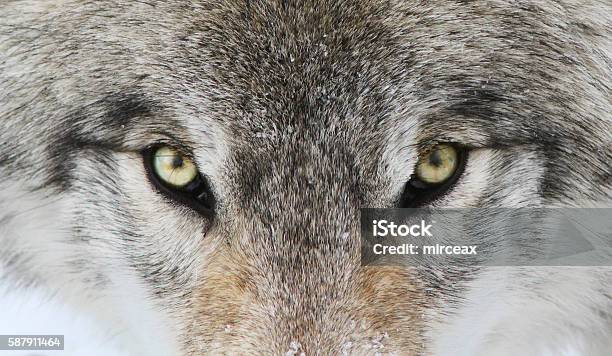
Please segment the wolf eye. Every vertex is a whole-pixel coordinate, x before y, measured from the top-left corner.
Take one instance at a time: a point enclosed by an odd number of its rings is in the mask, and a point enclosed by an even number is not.
[[[169,146],[162,145],[144,150],[143,153],[145,168],[148,174],[150,182],[155,186],[160,193],[171,199],[182,203],[200,212],[208,214],[212,213],[214,206],[214,197],[207,181],[199,172],[197,167],[193,160],[178,150]]]
[[[162,146],[153,152],[153,166],[155,174],[165,183],[173,187],[181,188],[186,186],[196,178],[198,174],[197,168],[191,160],[168,146]]]
[[[457,168],[458,164],[458,152],[454,147],[447,145],[438,145],[419,160],[416,169],[416,177],[424,182],[428,184],[439,184],[443,183],[453,175]]]
[[[406,185],[401,198],[401,207],[418,207],[434,200],[442,195],[449,190],[462,174],[467,158],[467,153],[466,149],[449,144],[439,144],[420,157],[416,166],[415,171]]]

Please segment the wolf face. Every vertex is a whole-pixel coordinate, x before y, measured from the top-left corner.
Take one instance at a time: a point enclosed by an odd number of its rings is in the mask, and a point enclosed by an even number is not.
[[[360,266],[358,222],[360,207],[397,207],[420,157],[438,144],[454,144],[466,151],[465,167],[455,183],[419,206],[452,207],[512,207],[579,206],[585,201],[609,202],[611,194],[611,28],[609,3],[468,1],[298,1],[184,1],[71,1],[10,1],[0,5],[0,277],[7,286],[45,288],[117,331],[135,355],[258,354],[538,354],[547,350],[597,354],[610,350],[610,269],[489,268],[458,276],[441,271],[436,280],[427,280],[413,268]],[[168,147],[193,162],[206,186],[208,209],[201,210],[194,199],[158,185],[147,156],[158,147]]]

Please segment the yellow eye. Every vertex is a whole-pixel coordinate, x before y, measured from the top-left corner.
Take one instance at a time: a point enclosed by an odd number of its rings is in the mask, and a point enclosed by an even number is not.
[[[416,170],[416,176],[422,181],[428,184],[439,184],[443,183],[452,177],[456,171],[459,165],[459,155],[457,149],[449,145],[441,144],[436,146],[424,157],[419,160]]]
[[[197,177],[198,173],[196,166],[191,160],[170,147],[162,146],[155,151],[153,155],[153,168],[155,173],[159,178],[160,180],[169,185],[177,188],[181,188],[185,187]]]

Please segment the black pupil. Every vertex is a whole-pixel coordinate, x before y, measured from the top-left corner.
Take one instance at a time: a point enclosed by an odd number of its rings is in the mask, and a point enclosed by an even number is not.
[[[180,156],[175,156],[173,159],[172,164],[174,168],[179,168],[183,166],[183,158]]]
[[[428,158],[429,164],[430,164],[436,167],[440,167],[443,164],[441,156],[439,151],[433,151],[429,156],[429,160]]]

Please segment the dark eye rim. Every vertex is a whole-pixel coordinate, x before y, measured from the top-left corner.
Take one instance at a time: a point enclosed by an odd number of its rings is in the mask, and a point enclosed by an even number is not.
[[[149,182],[161,195],[173,202],[179,203],[192,209],[208,218],[214,217],[216,201],[210,185],[207,179],[198,171],[197,177],[185,187],[176,187],[164,182],[155,172],[153,163],[155,151],[163,147],[168,147],[181,153],[181,150],[166,144],[157,144],[146,148],[141,152],[144,166]]]
[[[405,185],[399,202],[400,208],[418,208],[430,203],[440,198],[449,192],[463,174],[468,160],[469,152],[467,147],[453,143],[440,143],[440,145],[447,145],[453,147],[457,152],[458,165],[452,176],[440,184],[433,184],[424,182],[417,177],[416,172],[413,173],[408,181]]]

